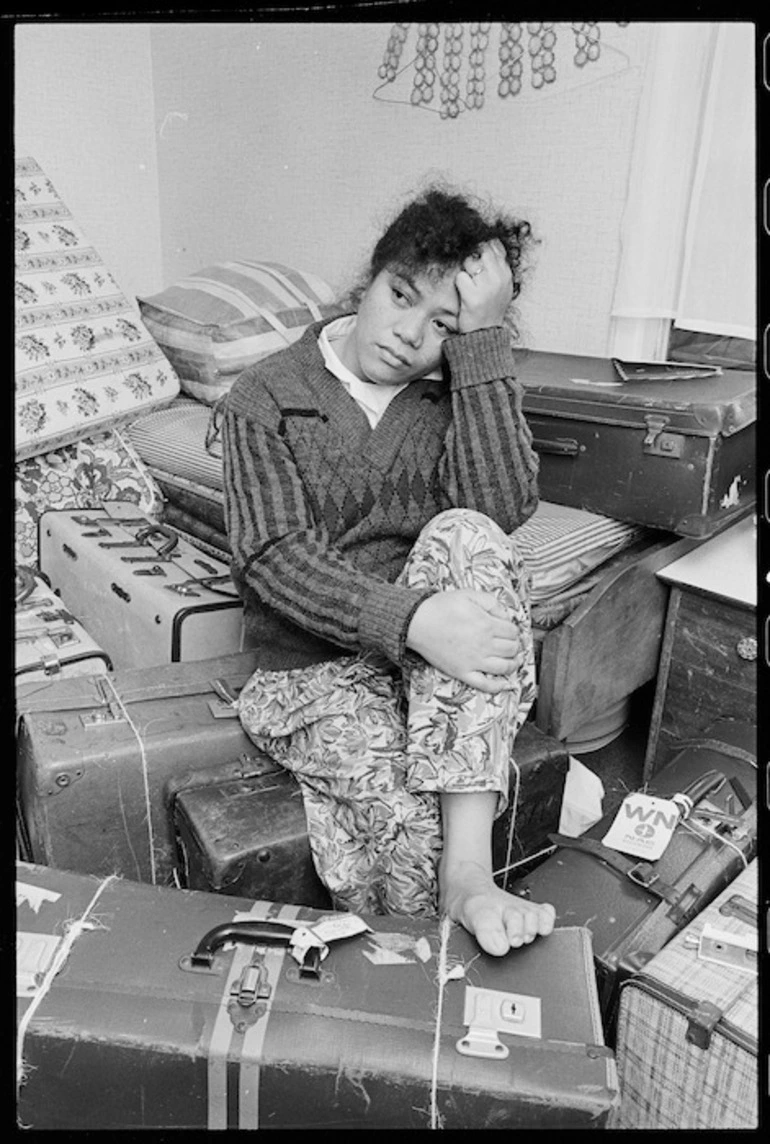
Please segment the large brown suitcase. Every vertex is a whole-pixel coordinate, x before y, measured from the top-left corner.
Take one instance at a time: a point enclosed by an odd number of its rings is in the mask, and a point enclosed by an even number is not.
[[[197,772],[176,793],[172,806],[181,884],[188,888],[327,908],[332,903],[313,866],[301,790],[293,775],[285,771],[224,776],[219,768],[215,773]],[[550,852],[549,832],[558,830],[569,756],[563,744],[545,735],[531,723],[525,723],[516,739],[511,777],[511,795],[506,812],[495,821],[493,833],[493,861],[498,884],[505,887],[541,856]]]
[[[725,887],[756,854],[757,830],[756,728],[733,721],[717,721],[703,739],[680,743],[678,754],[644,787],[647,794],[665,798],[684,793],[697,803],[698,814],[680,821],[660,858],[652,862],[629,856],[604,845],[602,841],[616,815],[610,813],[577,839],[555,834],[556,851],[510,889],[537,902],[549,902],[555,907],[557,924],[584,924],[591,929],[606,1035],[612,1041],[619,986],[692,919]],[[717,813],[713,820],[701,816],[709,808]]]
[[[128,878],[161,883],[173,878],[175,867],[174,841],[168,802],[193,774],[214,769],[224,778],[274,766],[246,735],[234,710],[217,690],[219,680],[236,692],[254,671],[254,653],[244,652],[208,660],[123,671],[104,676],[79,677],[20,688],[17,700],[18,794],[29,851],[34,861],[82,873],[119,874]]]
[[[601,1129],[618,1098],[614,1057],[603,1042],[588,930],[569,926],[498,958],[484,954],[465,930],[449,922],[399,917],[366,917],[367,929],[335,940],[326,932],[327,957],[310,932],[322,918],[318,911],[107,878],[102,880],[20,863],[17,867],[18,1122],[30,1129],[110,1130],[263,1128]],[[330,915],[338,931],[356,924],[352,914]]]
[[[756,378],[750,371],[725,371],[719,375],[681,380],[621,381],[611,359],[529,351],[517,352],[517,376],[524,387],[523,406],[540,460],[539,487],[543,499],[695,538],[707,537],[751,510],[756,498],[755,457]]]

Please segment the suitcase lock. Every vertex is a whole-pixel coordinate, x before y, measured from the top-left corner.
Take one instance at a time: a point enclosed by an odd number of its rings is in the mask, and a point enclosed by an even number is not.
[[[238,979],[232,983],[227,1009],[233,1025],[237,1032],[244,1032],[246,1028],[254,1024],[263,1016],[266,1009],[266,1003],[272,991],[263,957],[259,951],[255,951],[251,961],[244,967]]]
[[[681,458],[684,452],[685,440],[684,436],[680,434],[663,432],[670,419],[664,416],[653,414],[647,414],[644,419],[647,426],[647,431],[642,444],[642,449],[645,454],[675,458]]]
[[[467,985],[465,994],[463,1023],[468,1026],[467,1033],[456,1042],[456,1048],[463,1055],[502,1060],[509,1056],[509,1048],[499,1040],[498,1032],[503,1031],[513,1034],[538,1038],[542,1038],[541,1009],[541,999],[536,996],[529,996],[475,987]]]

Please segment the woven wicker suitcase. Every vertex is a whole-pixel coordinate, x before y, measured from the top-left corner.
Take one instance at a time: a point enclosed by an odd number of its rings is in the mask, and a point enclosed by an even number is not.
[[[754,860],[697,918],[621,988],[616,1051],[621,1087],[621,1104],[613,1116],[613,1127],[628,1129],[745,1129],[758,1127],[758,1042],[757,907],[758,860]]]

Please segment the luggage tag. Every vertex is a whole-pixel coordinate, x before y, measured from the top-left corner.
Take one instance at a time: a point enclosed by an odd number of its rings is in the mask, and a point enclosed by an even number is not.
[[[365,932],[370,932],[371,927],[355,914],[346,914],[342,916],[330,915],[311,923],[298,922],[289,942],[289,953],[300,967],[300,975],[315,976],[321,961],[325,960],[329,953],[329,943]],[[253,914],[237,912],[233,921],[246,920],[253,920]]]
[[[651,861],[657,860],[664,852],[681,818],[686,817],[693,803],[688,797],[677,795],[667,799],[638,792],[632,792],[624,798],[612,823],[602,841],[608,848]]]

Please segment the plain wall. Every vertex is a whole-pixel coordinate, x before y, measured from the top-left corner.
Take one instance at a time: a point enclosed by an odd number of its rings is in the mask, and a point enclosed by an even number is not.
[[[600,61],[580,70],[573,65],[574,41],[568,25],[557,24],[557,84],[534,92],[526,70],[522,94],[502,101],[496,94],[497,28],[494,24],[487,56],[487,99],[484,108],[450,120],[409,105],[412,67],[381,92],[377,73],[391,26],[385,22],[115,23],[28,25],[16,28],[16,153],[35,155],[128,294],[147,294],[202,266],[241,255],[281,261],[314,271],[342,290],[361,265],[372,243],[403,198],[436,173],[529,219],[542,243],[520,301],[523,341],[535,348],[591,354],[607,353],[620,228],[651,25],[602,24],[603,49]],[[412,25],[401,63],[414,59],[416,32]]]
[[[34,156],[54,184],[58,192],[127,295],[162,287],[162,252],[149,25],[125,23],[73,24],[52,22],[16,26],[14,41],[14,144],[17,157]]]
[[[488,91],[485,107],[451,120],[409,104],[412,68],[373,98],[382,81],[376,75],[392,25],[385,23],[264,23],[246,24],[158,24],[151,29],[160,184],[164,275],[167,281],[211,262],[242,256],[281,260],[319,273],[337,289],[346,286],[396,207],[433,171],[528,218],[541,240],[535,268],[520,300],[523,338],[533,348],[600,354],[608,349],[611,304],[619,255],[619,235],[650,25],[601,25],[604,43],[601,60],[580,70],[573,65],[574,41],[567,25],[557,26],[557,84],[535,92],[527,80],[521,95],[504,100],[496,95],[497,28],[493,26],[487,57]],[[412,24],[401,63],[414,59],[417,27]]]

